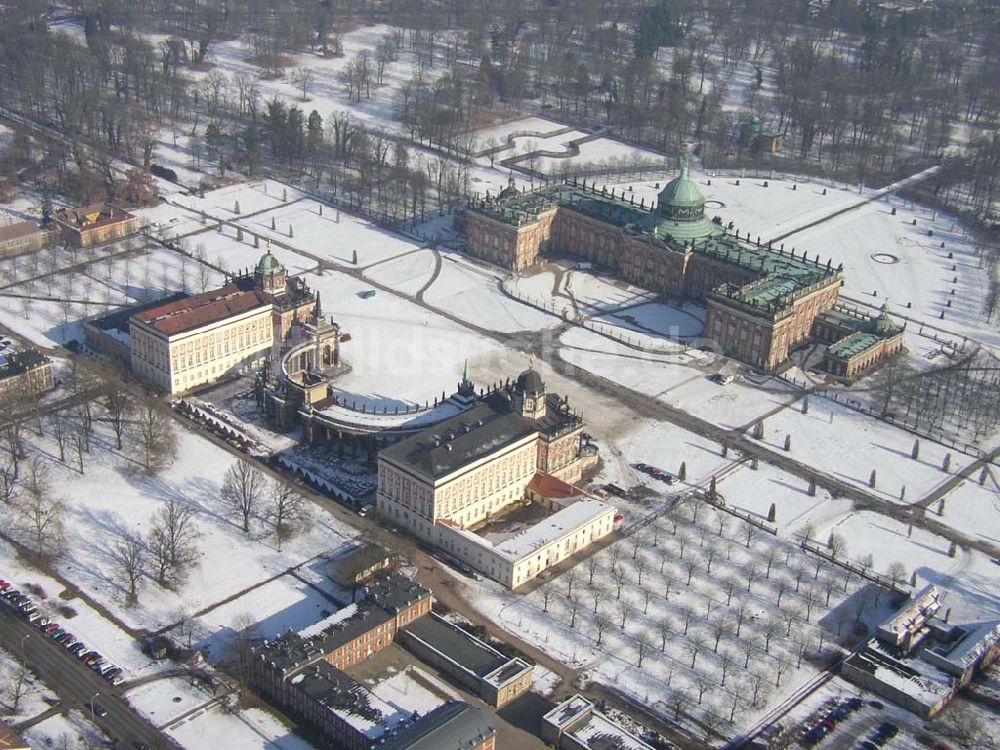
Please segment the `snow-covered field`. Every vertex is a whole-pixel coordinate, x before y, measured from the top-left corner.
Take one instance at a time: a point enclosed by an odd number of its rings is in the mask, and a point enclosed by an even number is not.
[[[74,710],[64,714],[57,714],[23,731],[23,736],[33,747],[42,748],[63,748],[86,747],[88,743],[102,742],[105,738],[81,711]]]
[[[920,440],[918,460],[910,457],[916,438],[910,433],[886,423],[871,418],[828,399],[809,398],[808,413],[803,414],[801,408],[788,408],[764,419],[764,443],[782,450],[787,435],[791,437],[790,455],[798,460],[863,487],[886,499],[911,503],[920,499],[947,480],[949,476],[971,461],[969,456],[928,440]],[[942,465],[950,454],[950,472],[942,471]],[[872,470],[876,472],[874,488],[869,485]],[[905,486],[905,497],[900,497]]]
[[[31,672],[23,667],[15,657],[5,650],[0,649],[0,717],[8,724],[16,723],[40,714],[50,707],[46,700],[53,702],[58,699],[49,688]],[[15,711],[14,698],[20,683],[20,697]],[[0,572],[0,578],[4,573]]]
[[[251,708],[235,713],[223,707],[215,706],[170,726],[167,733],[176,740],[187,750],[216,750],[229,747],[250,750],[314,750],[313,746],[295,734],[272,714],[260,708]]]

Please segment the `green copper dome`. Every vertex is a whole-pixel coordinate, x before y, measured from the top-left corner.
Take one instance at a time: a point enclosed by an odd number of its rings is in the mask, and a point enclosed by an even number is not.
[[[657,213],[666,218],[683,221],[687,220],[694,221],[704,218],[705,198],[696,184],[689,176],[687,160],[682,158],[680,175],[665,186],[658,195]]]
[[[888,304],[886,303],[882,306],[880,315],[875,320],[874,327],[877,334],[882,335],[886,335],[893,332],[897,327],[895,323],[888,313]]]
[[[257,274],[264,276],[270,276],[284,272],[284,269],[275,256],[268,251],[260,259],[257,265],[256,270]]]

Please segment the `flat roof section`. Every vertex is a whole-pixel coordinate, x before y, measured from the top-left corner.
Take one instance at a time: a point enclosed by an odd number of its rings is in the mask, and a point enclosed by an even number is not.
[[[484,677],[510,661],[506,656],[461,628],[448,622],[432,612],[409,624],[404,629],[434,649],[466,669],[480,677]]]

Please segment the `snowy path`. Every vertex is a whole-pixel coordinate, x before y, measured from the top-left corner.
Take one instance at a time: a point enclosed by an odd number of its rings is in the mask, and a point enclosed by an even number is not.
[[[820,218],[807,223],[768,240],[768,244],[783,241],[789,237],[822,224],[830,220],[855,210],[899,190],[920,182],[937,173],[940,169],[940,165],[935,165],[915,174],[891,184],[874,192],[870,195],[852,204],[834,211]]]

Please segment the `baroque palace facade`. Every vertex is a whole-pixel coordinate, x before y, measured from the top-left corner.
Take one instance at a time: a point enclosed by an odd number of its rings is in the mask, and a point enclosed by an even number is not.
[[[521,193],[511,185],[495,197],[471,203],[460,217],[467,236],[468,253],[517,273],[535,265],[545,253],[594,263],[629,282],[676,299],[703,301],[708,305],[704,337],[714,340],[725,354],[763,371],[777,371],[787,364],[791,350],[808,340],[817,340],[817,322],[830,311],[837,309],[836,324],[823,327],[825,335],[838,329],[843,335],[830,345],[853,336],[849,345],[837,347],[823,362],[833,374],[849,379],[902,348],[902,327],[895,325],[885,313],[878,319],[842,309],[837,300],[843,278],[842,267],[756,241],[725,228],[720,220],[705,217],[705,198],[682,162],[680,175],[665,186],[654,206],[573,181]]]

